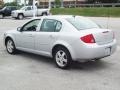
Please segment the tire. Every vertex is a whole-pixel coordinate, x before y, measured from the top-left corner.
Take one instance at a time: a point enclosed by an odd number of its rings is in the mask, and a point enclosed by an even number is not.
[[[45,13],[42,13],[42,16],[47,16],[47,15],[46,11]]]
[[[23,14],[19,14],[18,17],[18,19],[22,20],[24,17],[24,15]]]
[[[9,54],[15,54],[17,50],[16,49],[15,45],[12,39],[8,39],[6,42],[6,49]]]
[[[53,57],[57,66],[62,69],[65,69],[69,67],[72,61],[71,56],[69,52],[66,48],[62,47],[58,47],[53,54]]]

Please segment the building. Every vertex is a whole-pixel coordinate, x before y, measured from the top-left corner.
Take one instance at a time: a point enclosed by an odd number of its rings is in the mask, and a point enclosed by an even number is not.
[[[3,0],[0,0],[0,7],[4,4]]]
[[[71,5],[72,6],[79,4],[85,3],[87,1],[85,0],[63,0],[63,4],[65,8],[67,5],[67,7]],[[49,0],[36,0],[39,6],[44,6],[42,7],[48,6]],[[55,3],[55,0],[51,0],[51,3],[54,7]],[[62,0],[60,0],[60,1],[61,1]],[[31,3],[32,3],[33,2],[31,2]],[[30,0],[30,1],[31,1],[31,0]]]
[[[73,2],[81,2],[82,3],[86,1],[87,0],[63,0],[64,3],[68,2],[66,3]],[[36,0],[40,3],[48,3],[50,1],[48,0]],[[55,2],[55,0],[51,0],[51,2]]]

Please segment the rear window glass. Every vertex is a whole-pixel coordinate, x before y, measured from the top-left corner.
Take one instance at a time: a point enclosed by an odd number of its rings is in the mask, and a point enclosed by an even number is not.
[[[99,25],[98,25],[92,21],[86,18],[74,17],[72,18],[67,18],[66,20],[70,23],[76,28],[79,30],[82,30],[94,28],[100,28]]]

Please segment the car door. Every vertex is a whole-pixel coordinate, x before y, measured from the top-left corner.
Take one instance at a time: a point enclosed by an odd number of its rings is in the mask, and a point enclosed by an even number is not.
[[[46,54],[50,55],[52,47],[52,46],[56,40],[57,40],[59,36],[59,32],[62,26],[62,23],[59,21],[51,19],[44,19],[41,25],[40,32],[37,33],[35,37],[35,46],[36,50],[38,50],[44,54]]]
[[[33,16],[33,8],[32,7],[28,7],[25,9],[24,16],[30,17],[31,16]]]
[[[5,11],[4,12],[5,17],[6,16],[10,16],[11,14],[11,7],[6,7]]]
[[[36,19],[34,20],[33,20],[29,22],[22,27],[20,31],[18,31],[18,33],[16,35],[16,45],[18,48],[27,49],[35,49],[34,44],[35,39],[34,41],[35,37],[35,32],[37,32],[36,29],[40,21],[40,19]]]

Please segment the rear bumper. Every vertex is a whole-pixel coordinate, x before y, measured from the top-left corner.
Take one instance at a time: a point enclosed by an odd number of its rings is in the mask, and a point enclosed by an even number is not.
[[[77,61],[81,61],[85,60],[83,61],[90,60],[97,59],[109,56],[113,54],[115,52],[116,48],[116,40],[113,41],[113,42],[103,45],[93,44],[95,45],[86,45],[85,47],[81,48],[77,49],[79,48],[75,48],[75,50],[74,53],[75,51],[73,58],[73,60]],[[78,47],[80,46],[75,46]]]

